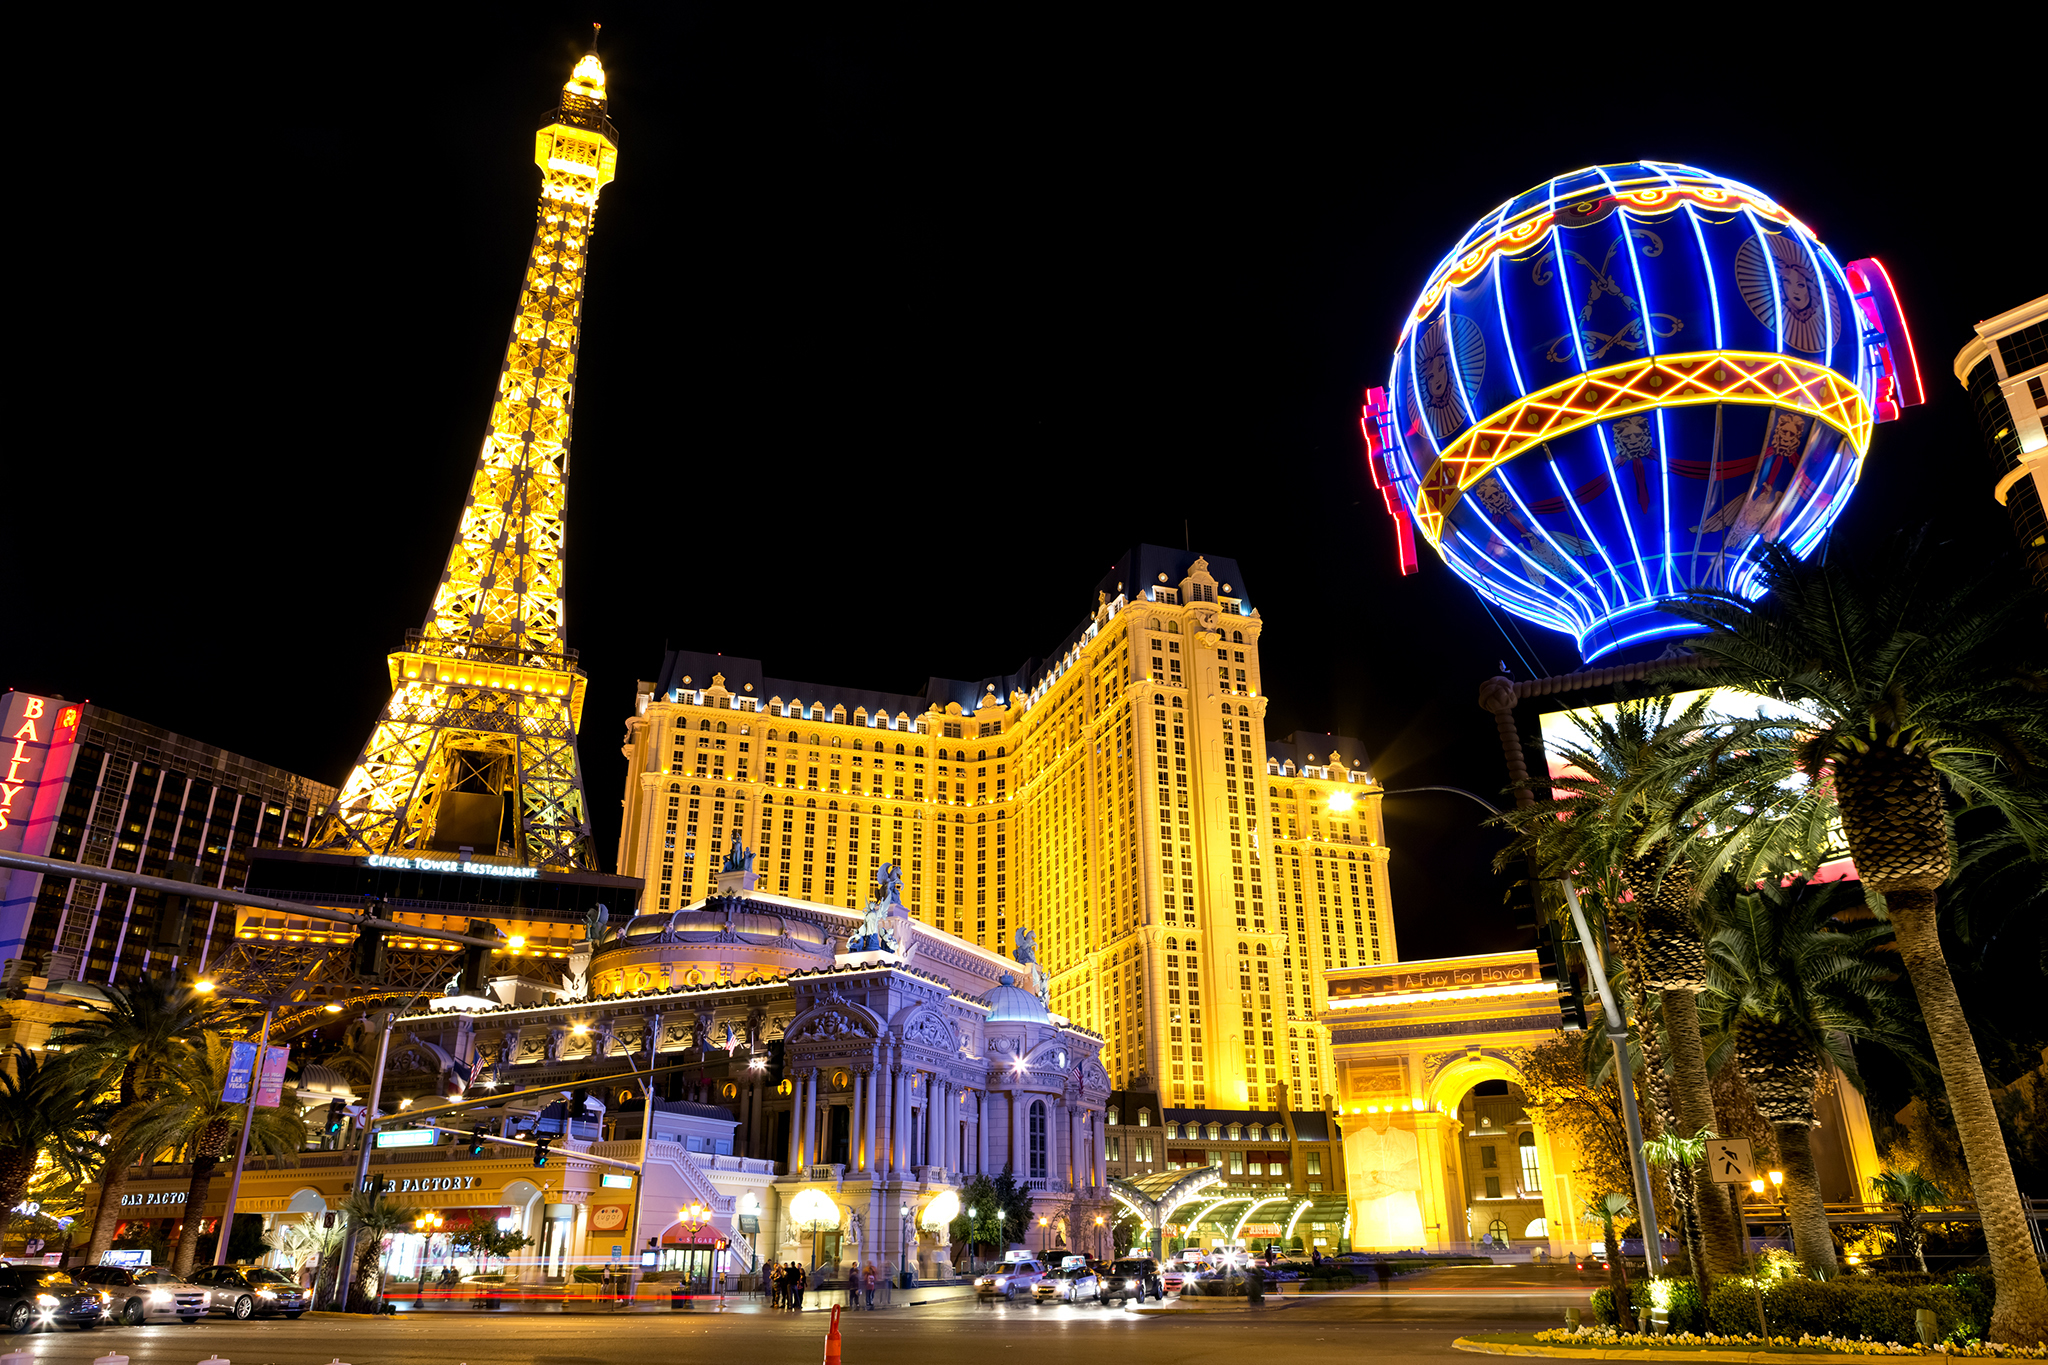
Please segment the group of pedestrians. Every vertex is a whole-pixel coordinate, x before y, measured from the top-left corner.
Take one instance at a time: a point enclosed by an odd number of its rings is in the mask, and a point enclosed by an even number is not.
[[[802,1266],[796,1262],[789,1262],[775,1268],[767,1278],[771,1308],[800,1311],[803,1307],[807,1276]]]
[[[861,1307],[864,1292],[865,1308],[871,1311],[875,1309],[875,1296],[881,1281],[875,1263],[869,1262],[864,1271],[857,1264],[850,1268],[848,1280],[848,1307],[857,1309]]]

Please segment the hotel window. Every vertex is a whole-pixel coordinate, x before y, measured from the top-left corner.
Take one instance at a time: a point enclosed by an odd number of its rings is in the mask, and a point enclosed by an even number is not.
[[[1305,1154],[1306,1165],[1305,1170],[1308,1175],[1322,1175],[1321,1152],[1310,1152]]]
[[[1518,1151],[1521,1169],[1521,1186],[1524,1194],[1534,1194],[1541,1191],[1540,1169],[1536,1141],[1533,1133],[1523,1133],[1518,1140]]]
[[[1484,1178],[1485,1192],[1485,1197],[1491,1199],[1501,1199],[1501,1182],[1499,1176],[1488,1176]]]
[[[1493,1145],[1484,1145],[1480,1150],[1482,1169],[1497,1169],[1498,1165],[1496,1149]]]

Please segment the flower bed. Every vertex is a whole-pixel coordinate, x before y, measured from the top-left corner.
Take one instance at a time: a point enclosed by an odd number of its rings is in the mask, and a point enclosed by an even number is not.
[[[1625,1334],[1609,1327],[1584,1327],[1577,1329],[1550,1329],[1532,1334],[1535,1343],[1593,1350],[1638,1348],[1646,1350],[1682,1349],[1805,1352],[1858,1355],[1933,1356],[2027,1360],[2048,1359],[2048,1346],[2019,1347],[1978,1341],[1939,1343],[1934,1346],[1823,1334],[1774,1335],[1677,1332],[1661,1337],[1642,1333]],[[1513,1340],[1479,1335],[1474,1341]]]

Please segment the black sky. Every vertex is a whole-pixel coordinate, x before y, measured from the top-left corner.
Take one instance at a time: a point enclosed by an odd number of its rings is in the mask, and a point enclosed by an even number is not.
[[[1504,777],[1476,686],[1517,656],[1476,600],[1435,561],[1401,579],[1354,425],[1361,388],[1382,378],[1400,313],[1449,241],[1497,201],[1567,168],[1650,156],[1700,164],[1773,192],[1845,258],[1881,255],[1908,307],[1934,403],[1885,429],[1839,535],[1862,540],[1923,520],[1982,554],[2010,544],[1949,359],[1977,320],[2042,292],[2040,177],[1994,115],[1972,113],[1990,51],[1937,33],[1872,32],[1851,12],[1550,16],[1541,23],[1432,12],[1353,29],[1166,11],[1115,30],[1076,11],[826,18],[778,8],[604,5],[374,8],[202,29],[177,19],[67,36],[44,74],[39,166],[17,182],[16,250],[46,261],[17,301],[28,433],[0,467],[12,547],[0,683],[84,698],[331,782],[343,777],[388,690],[383,657],[424,614],[480,439],[532,222],[531,134],[598,16],[621,146],[620,177],[604,194],[590,274],[570,503],[569,634],[593,680],[581,745],[604,859],[616,848],[621,722],[665,642],[762,658],[776,675],[914,692],[926,676],[999,673],[1055,643],[1087,610],[1098,574],[1131,542],[1181,543],[1239,559],[1264,620],[1270,734],[1332,728],[1364,737],[1388,786],[1444,782],[1496,793]],[[1396,910],[1405,957],[1513,946],[1473,809],[1447,797],[1389,802]],[[1547,672],[1575,663],[1568,640],[1523,626]]]

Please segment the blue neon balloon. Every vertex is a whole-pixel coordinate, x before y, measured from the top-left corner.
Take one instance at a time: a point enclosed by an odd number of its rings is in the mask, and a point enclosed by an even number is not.
[[[1841,513],[1858,479],[1873,425],[1920,398],[1917,373],[1900,374],[1888,336],[1905,332],[1888,282],[1874,259],[1842,266],[1802,223],[1761,191],[1690,166],[1647,162],[1584,169],[1540,185],[1480,219],[1438,266],[1405,321],[1387,384],[1367,408],[1376,475],[1452,569],[1484,597],[1525,620],[1573,635],[1584,659],[1698,629],[1668,612],[1669,601],[1699,586],[1755,595],[1761,546],[1781,543],[1803,558]]]

